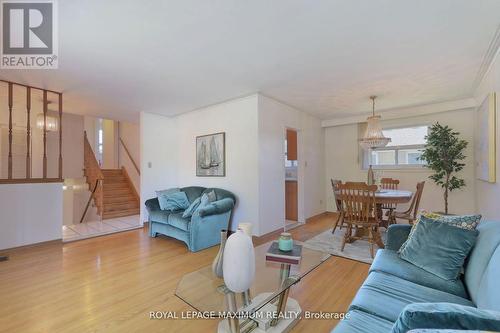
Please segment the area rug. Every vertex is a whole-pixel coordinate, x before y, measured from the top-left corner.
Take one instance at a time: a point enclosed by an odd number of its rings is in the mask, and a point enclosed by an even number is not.
[[[345,229],[339,230],[338,228],[333,235],[330,229],[304,242],[304,246],[308,248],[325,252],[332,254],[330,255],[338,256],[366,263],[371,264],[373,260],[370,254],[370,242],[363,240],[357,240],[352,243],[347,243],[345,246],[344,251],[341,250],[342,239],[344,235]],[[386,236],[386,230],[381,230],[382,238],[385,244]],[[375,245],[375,251],[378,249]]]

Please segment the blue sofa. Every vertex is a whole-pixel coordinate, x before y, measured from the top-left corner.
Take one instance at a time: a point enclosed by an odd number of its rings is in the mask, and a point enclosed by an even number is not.
[[[191,218],[182,218],[183,211],[173,211],[161,210],[157,198],[150,199],[145,202],[149,215],[150,236],[155,237],[159,234],[161,234],[175,238],[186,243],[190,251],[195,252],[216,245],[220,243],[220,231],[228,228],[228,226],[236,200],[235,196],[229,191],[217,188],[207,188],[195,186],[181,188],[180,190],[185,192],[190,204],[204,193],[214,190],[216,197],[216,201],[196,211]]]
[[[407,225],[393,225],[389,227],[386,248],[378,251],[369,271],[369,275],[351,303],[347,316],[331,331],[337,333],[386,333],[400,331],[393,329],[394,323],[404,321],[412,323],[412,317],[417,311],[429,320],[417,323],[413,322],[414,326],[407,329],[452,329],[456,331],[482,329],[478,327],[466,327],[473,326],[467,318],[474,317],[488,310],[492,310],[491,315],[500,321],[500,222],[482,221],[478,227],[479,235],[473,249],[466,262],[463,278],[456,281],[447,281],[425,271],[399,258],[397,251],[407,238],[411,228]],[[446,318],[456,318],[447,322]]]

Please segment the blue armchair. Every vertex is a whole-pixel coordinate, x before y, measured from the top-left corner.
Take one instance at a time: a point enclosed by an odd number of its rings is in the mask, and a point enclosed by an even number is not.
[[[193,186],[179,189],[185,193],[190,203],[203,194],[207,192],[214,191],[216,195],[216,200],[208,205],[196,211],[191,218],[182,218],[183,211],[171,211],[161,210],[157,198],[150,199],[145,202],[149,215],[150,236],[155,237],[159,234],[161,234],[175,238],[186,243],[190,251],[196,252],[220,243],[220,230],[227,229],[231,219],[236,200],[235,196],[231,192],[217,188],[208,188]]]

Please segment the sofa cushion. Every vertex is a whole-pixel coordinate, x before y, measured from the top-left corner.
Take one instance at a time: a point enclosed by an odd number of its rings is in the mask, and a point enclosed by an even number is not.
[[[400,259],[396,251],[384,249],[378,250],[374,260],[370,268],[370,272],[374,271],[383,272],[427,287],[439,290],[465,298],[468,298],[467,292],[463,283],[460,279],[453,281],[448,281],[426,271],[408,262]]]
[[[191,186],[182,188],[181,187],[181,191],[185,193],[187,196],[190,203],[191,203],[197,198],[201,196],[203,192],[206,188],[205,187],[195,186]]]
[[[208,188],[204,190],[204,193],[211,192],[209,191],[214,191],[214,192],[216,196],[215,201],[217,201],[226,198],[228,198],[232,199],[236,204],[236,198],[234,194],[229,191],[223,189],[217,188]]]
[[[402,252],[406,246],[408,242],[413,236],[421,216],[437,221],[446,223],[453,226],[464,229],[471,230],[475,230],[480,222],[482,216],[478,214],[474,215],[442,215],[438,213],[433,213],[423,212],[416,221],[412,228],[407,240],[403,243],[398,253]]]
[[[480,287],[484,287],[488,282],[488,278],[484,279],[485,284],[483,286],[482,283],[483,277],[492,259],[494,253],[500,245],[500,222],[496,221],[482,221],[477,228],[479,235],[475,245],[467,261],[465,268],[465,281],[466,287],[472,300],[476,304],[478,304],[478,298],[480,291]],[[495,290],[497,299],[500,303],[500,290],[497,285]],[[498,270],[500,265],[499,258],[496,258],[496,266]],[[485,301],[484,290],[482,293],[482,301]],[[495,262],[494,260],[490,272],[495,266]],[[493,298],[495,293],[491,290],[491,295]]]
[[[151,211],[149,214],[149,219],[150,221],[159,223],[168,224],[168,219],[169,215],[173,212],[170,211],[158,210],[154,211]]]
[[[332,332],[339,333],[350,333],[354,332],[359,333],[388,333],[392,330],[393,323],[382,318],[360,311],[356,310],[352,310],[346,314],[346,318],[339,322],[335,328]]]
[[[168,210],[172,211],[179,210],[184,210],[188,208],[190,204],[186,195],[184,192],[179,191],[174,193],[168,194],[163,194],[158,197],[162,210]]]
[[[193,201],[187,209],[183,212],[182,217],[185,218],[190,218],[197,209],[201,202],[201,197],[198,197]]]
[[[185,231],[189,231],[190,223],[190,219],[188,218],[182,218],[183,212],[176,212],[178,213],[173,213],[169,215],[168,220],[168,224],[172,226]]]
[[[445,302],[473,306],[472,302],[464,298],[438,290],[423,286],[400,278],[395,276],[380,272],[371,272],[358,292],[350,306],[350,310],[361,310],[378,316],[390,321],[395,322],[399,316],[404,307],[411,303]]]
[[[400,254],[401,258],[423,269],[444,279],[451,280],[457,280],[466,258],[474,245],[478,234],[478,230],[469,230],[456,227],[447,223],[421,216],[413,234]]]
[[[159,205],[161,210],[169,210],[168,207],[168,197],[173,194],[176,193],[180,192],[179,188],[171,188],[164,190],[156,191],[156,194],[158,199]]]
[[[445,329],[450,329],[471,330],[476,329],[500,332],[500,313],[492,311],[482,310],[472,307],[446,303],[415,303],[407,306],[400,315],[393,328],[393,333],[406,333],[408,330],[422,328]]]

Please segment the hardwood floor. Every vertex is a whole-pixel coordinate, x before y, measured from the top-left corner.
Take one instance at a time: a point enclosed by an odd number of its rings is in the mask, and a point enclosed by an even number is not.
[[[215,247],[196,253],[190,253],[184,244],[171,238],[149,238],[147,228],[70,243],[52,243],[7,251],[10,261],[0,263],[0,332],[211,332],[215,332],[218,320],[149,320],[149,311],[192,311],[190,307],[175,296],[176,285],[182,275],[210,264],[217,251]],[[346,310],[357,290],[367,275],[369,265],[337,257],[332,257],[292,288],[291,296],[298,300],[304,310],[333,312]],[[331,227],[334,216],[317,217],[306,224],[291,231],[295,239],[306,240]],[[310,320],[302,319],[292,332],[329,332],[337,323],[332,320]],[[255,243],[259,244],[276,238],[277,233],[255,239]]]

